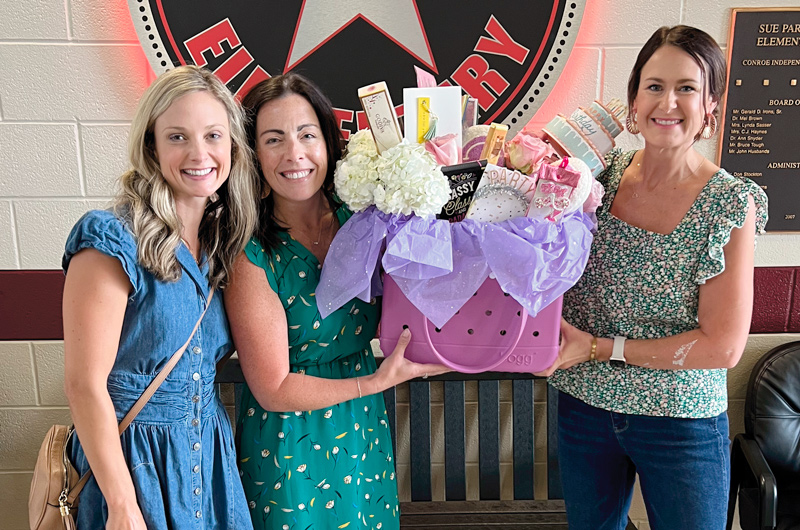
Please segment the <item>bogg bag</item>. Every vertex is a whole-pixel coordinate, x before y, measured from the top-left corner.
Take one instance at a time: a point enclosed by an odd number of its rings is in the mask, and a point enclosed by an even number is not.
[[[405,357],[415,362],[443,364],[454,370],[465,373],[476,373],[488,371],[521,372],[531,373],[545,370],[553,364],[558,354],[562,298],[559,297],[544,308],[533,318],[510,296],[505,294],[496,280],[487,279],[469,301],[440,329],[435,327],[406,297],[390,275],[385,275],[384,280],[380,344],[385,355],[390,355],[403,329],[409,327],[412,333],[411,341],[405,351]]]

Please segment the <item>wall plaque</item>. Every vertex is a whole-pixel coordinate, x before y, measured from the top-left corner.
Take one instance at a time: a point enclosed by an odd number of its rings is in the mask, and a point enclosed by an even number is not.
[[[459,85],[479,102],[479,123],[503,122],[513,131],[521,129],[540,107],[564,67],[577,35],[586,0],[520,0],[497,2],[468,2],[455,0],[305,0],[301,2],[254,2],[250,0],[211,1],[207,0],[127,0],[142,47],[157,75],[176,65],[191,63],[209,67],[239,96],[262,79],[294,69],[317,82],[335,105],[344,131],[352,131],[367,127],[356,89],[385,79],[394,103],[402,102],[402,88],[416,86],[415,65],[433,74],[438,84]]]
[[[769,231],[800,231],[800,84],[800,8],[742,8],[732,10],[731,32],[728,42],[728,78],[719,149],[719,164],[733,174],[751,178],[765,190],[769,198]]]

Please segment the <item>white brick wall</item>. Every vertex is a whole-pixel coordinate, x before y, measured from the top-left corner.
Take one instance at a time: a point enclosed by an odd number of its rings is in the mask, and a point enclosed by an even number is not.
[[[0,3],[0,269],[58,269],[63,243],[72,225],[88,207],[102,207],[113,193],[115,180],[125,168],[125,142],[128,124],[137,100],[153,76],[134,32],[125,0],[13,0]],[[533,125],[542,126],[553,114],[570,110],[593,99],[625,98],[625,82],[638,49],[657,26],[685,23],[704,28],[723,45],[727,42],[731,7],[793,6],[797,0],[660,0],[588,0],[576,48],[553,94],[536,117]],[[0,519],[8,530],[27,528],[25,506],[31,469],[42,434],[54,421],[69,421],[62,386],[63,354],[60,343],[0,342],[0,486],[5,502],[0,505]],[[742,364],[731,372],[731,411],[733,431],[741,429],[741,406],[746,375],[756,358],[771,346],[797,337],[793,336],[752,336]],[[760,238],[755,261],[758,266],[792,266],[800,264],[800,234],[773,234]],[[626,148],[639,147],[639,142],[625,132],[618,142]],[[634,504],[633,516],[645,527],[642,505]],[[700,146],[706,156],[715,157],[713,142]]]

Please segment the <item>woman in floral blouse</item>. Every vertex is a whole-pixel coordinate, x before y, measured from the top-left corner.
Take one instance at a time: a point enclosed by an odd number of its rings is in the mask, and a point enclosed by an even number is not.
[[[635,477],[638,473],[651,527],[655,530],[724,529],[729,475],[726,370],[738,363],[747,339],[752,310],[754,237],[766,224],[766,194],[750,180],[733,177],[694,150],[696,141],[713,137],[717,124],[715,116],[724,88],[726,67],[720,48],[709,35],[689,26],[659,28],[641,49],[628,83],[628,131],[643,136],[646,145],[641,151],[612,152],[600,180],[608,192],[598,212],[598,231],[584,276],[565,297],[561,352],[549,380],[559,393],[559,453],[570,530],[624,529]]]
[[[355,299],[322,320],[314,297],[323,262],[336,231],[352,215],[333,195],[333,171],[341,155],[341,136],[332,107],[318,88],[302,76],[291,73],[271,78],[255,86],[242,102],[251,119],[248,132],[262,177],[263,195],[259,209],[259,229],[237,262],[226,300],[232,331],[247,384],[241,398],[237,432],[240,472],[255,529],[306,529],[357,528],[390,530],[399,528],[399,511],[393,454],[382,391],[411,378],[442,373],[442,366],[417,364],[403,358],[411,333],[401,338],[396,350],[378,370],[370,346],[379,322],[379,304]]]

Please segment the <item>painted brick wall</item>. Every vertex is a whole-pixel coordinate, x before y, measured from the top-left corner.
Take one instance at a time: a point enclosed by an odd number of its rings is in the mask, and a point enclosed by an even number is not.
[[[102,207],[113,194],[115,179],[125,167],[125,137],[135,103],[153,76],[133,31],[126,0],[16,0],[0,2],[0,253],[0,270],[20,274],[36,285],[22,289],[15,281],[0,287],[0,325],[9,314],[25,321],[51,317],[58,308],[20,310],[20,296],[33,299],[46,286],[24,271],[58,269],[64,240],[72,224],[89,208]],[[638,49],[657,26],[685,23],[705,28],[725,46],[731,7],[796,5],[796,0],[745,1],[720,0],[588,0],[581,31],[571,59],[554,92],[533,122],[542,126],[554,113],[568,111],[595,98],[624,97],[626,79]],[[41,437],[51,423],[70,421],[62,388],[63,354],[61,343],[19,336],[0,343],[0,491],[5,502],[0,505],[2,527],[11,530],[27,528],[26,502],[31,469]],[[756,292],[766,308],[754,315],[754,331],[800,331],[800,297],[795,295],[800,259],[800,234],[771,234],[759,239],[756,260],[766,280],[756,284]],[[799,338],[792,334],[752,335],[741,365],[731,372],[730,387],[732,430],[741,430],[741,413],[747,374],[755,359],[774,345]],[[647,528],[645,512],[637,501],[631,514],[641,528]],[[619,142],[624,148],[640,147],[638,141],[624,133]],[[700,148],[713,160],[715,144],[709,141]],[[45,272],[44,281],[59,282]]]

